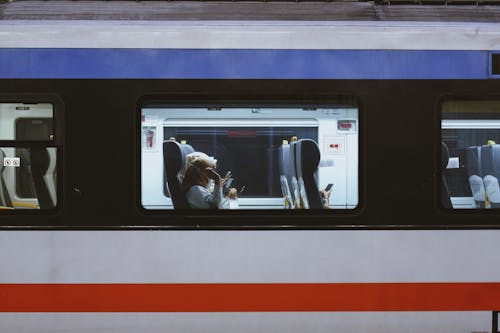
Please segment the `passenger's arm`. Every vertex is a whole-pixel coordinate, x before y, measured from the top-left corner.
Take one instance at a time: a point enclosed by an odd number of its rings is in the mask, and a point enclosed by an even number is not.
[[[202,186],[192,186],[188,191],[186,195],[187,200],[191,208],[198,209],[217,209],[221,208],[222,196],[222,191],[220,185],[216,184],[212,193],[206,188]]]

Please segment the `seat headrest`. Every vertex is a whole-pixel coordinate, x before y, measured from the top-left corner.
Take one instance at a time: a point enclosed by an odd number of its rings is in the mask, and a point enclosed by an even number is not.
[[[180,173],[185,171],[186,163],[186,155],[195,151],[190,145],[182,144],[172,140],[163,142],[164,166],[165,169],[164,190],[166,194],[167,187],[171,199],[175,209],[185,209],[189,208],[187,201],[181,187],[181,180],[179,176]]]
[[[292,160],[291,151],[291,146],[288,144],[284,144],[286,145],[282,145],[279,149],[279,167],[280,175],[284,175],[291,178],[294,173],[293,168],[294,170],[294,161]]]
[[[484,176],[491,175],[495,177],[500,177],[500,144],[495,144],[491,145],[483,145],[481,148],[481,161],[482,175]]]
[[[466,165],[466,169],[469,177],[473,175],[476,175],[482,177],[481,162],[481,147],[479,146],[474,146],[466,148],[466,159],[467,157]]]
[[[168,173],[177,174],[184,169],[186,162],[186,155],[195,151],[190,145],[185,144],[181,144],[175,141],[170,140],[164,142],[163,147],[165,163],[166,168]]]
[[[305,193],[302,193],[302,198],[306,195],[304,205],[306,208],[317,209],[323,208],[322,201],[320,197],[315,177],[320,161],[320,151],[316,141],[309,139],[301,139],[294,143],[293,148],[295,155],[295,164],[297,177],[299,181],[304,187],[301,191],[305,190]]]
[[[50,157],[48,152],[47,149],[43,148],[40,149],[36,148],[37,149],[34,148],[30,149],[30,158],[31,166],[32,168],[36,168],[42,175],[45,175],[49,167],[50,163]]]
[[[297,174],[300,178],[304,174],[313,174],[316,172],[320,162],[320,150],[317,144],[314,140],[308,139],[301,139],[295,143],[295,154],[296,162]]]

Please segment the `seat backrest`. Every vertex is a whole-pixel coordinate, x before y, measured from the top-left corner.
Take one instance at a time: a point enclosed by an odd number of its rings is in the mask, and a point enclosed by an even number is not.
[[[481,148],[481,162],[482,176],[490,175],[499,178],[500,174],[500,144],[494,144],[492,145],[483,145]]]
[[[482,177],[481,160],[481,146],[474,146],[466,148],[466,157],[467,159],[466,168],[468,176],[476,175]]]
[[[185,171],[186,163],[186,155],[195,151],[190,145],[185,144],[181,144],[173,140],[168,140],[163,143],[164,171],[164,183],[167,188],[171,198],[173,205],[175,209],[190,209],[184,192],[181,185],[182,183],[181,174]]]
[[[297,139],[293,137],[289,147],[289,158],[291,163],[289,171],[290,171],[290,188],[292,193],[293,201],[293,207],[298,209],[305,208],[303,199],[300,193],[300,188],[298,180],[297,171],[296,164],[297,166],[296,157],[296,149]]]
[[[453,208],[451,201],[447,184],[444,174],[445,171],[447,167],[449,160],[449,151],[447,145],[443,142],[441,142],[441,170],[442,174],[441,185],[442,183],[441,190],[441,202],[444,208]]]
[[[5,169],[4,164],[5,153],[0,148],[0,204],[1,206],[5,206],[12,207],[12,204],[9,192],[4,179],[3,177],[3,173]]]
[[[40,147],[30,149],[30,163],[31,171],[40,209],[50,209],[54,208],[56,204],[54,179],[52,175],[55,167],[55,149]]]
[[[469,182],[475,204],[476,208],[485,208],[485,188],[482,176],[481,159],[481,146],[474,146],[466,148],[466,160],[467,158],[466,167],[467,173],[469,178]]]
[[[496,144],[491,145],[483,145],[481,148],[481,166],[482,174],[486,191],[492,208],[500,208],[500,188],[498,183],[498,179],[500,176],[500,145]]]
[[[48,153],[49,159],[49,164],[46,171],[45,175],[43,177],[49,192],[49,194],[54,205],[57,205],[57,198],[56,183],[54,177],[54,172],[57,166],[57,152],[56,148],[46,148]]]
[[[291,157],[290,150],[290,144],[284,142],[279,149],[279,164],[280,180],[281,188],[284,200],[284,205],[286,209],[290,209],[294,208],[294,198],[292,194],[291,188],[292,184],[292,178],[294,174],[294,162]]]
[[[304,208],[319,209],[323,209],[322,201],[319,194],[319,191],[315,177],[316,172],[317,172],[320,160],[320,151],[316,141],[309,139],[302,139],[297,141],[293,147],[295,154],[295,160],[296,172],[299,185],[300,193],[304,203]]]

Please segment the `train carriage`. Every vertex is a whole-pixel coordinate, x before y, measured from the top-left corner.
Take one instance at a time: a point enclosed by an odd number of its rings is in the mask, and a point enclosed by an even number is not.
[[[0,3],[0,320],[0,332],[138,332],[218,332],[222,331],[341,332],[498,332],[500,272],[494,255],[499,251],[500,161],[500,8],[493,2],[456,3],[340,2],[13,1]],[[208,169],[190,169],[201,153],[208,155],[223,180],[215,177],[213,189],[203,185],[211,197],[218,197],[217,205],[197,210],[189,198],[186,183],[191,170],[205,176]]]

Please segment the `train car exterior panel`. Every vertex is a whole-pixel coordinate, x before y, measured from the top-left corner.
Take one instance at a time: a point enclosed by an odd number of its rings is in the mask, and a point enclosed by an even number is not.
[[[441,22],[343,21],[219,21],[161,21],[157,22],[145,21],[88,21],[73,20],[70,25],[65,21],[52,21],[30,20],[25,21],[3,20],[0,24],[1,39],[3,47],[18,48],[96,48],[133,49],[137,48],[150,49],[258,49],[350,50],[500,50],[500,43],[497,38],[500,29],[495,22]]]
[[[2,271],[0,275],[0,283],[222,283],[324,283],[405,282],[494,282],[499,280],[500,268],[477,259],[498,250],[495,240],[499,232],[486,230],[424,231],[409,230],[405,231],[384,230],[374,231],[329,231],[198,231],[142,231],[117,233],[112,231],[57,231],[15,231],[2,233]],[[11,261],[10,256],[14,253],[27,260]],[[449,260],[455,257],[461,260]]]
[[[333,327],[347,333],[364,332],[380,332],[397,333],[403,330],[412,333],[423,332],[434,332],[438,327],[440,332],[490,332],[491,313],[482,312],[381,312],[375,313],[365,312],[295,313],[275,312],[271,313],[116,313],[0,313],[0,322],[3,328],[11,332],[24,332],[28,333],[51,332],[58,330],[77,333],[90,331],[102,333],[113,332],[126,333],[141,330],[151,333],[168,332],[204,332],[237,331],[246,333],[266,331],[279,332],[331,332]]]
[[[72,25],[59,22],[1,23],[0,86],[4,95],[21,103],[24,96],[53,94],[64,103],[65,121],[63,199],[57,211],[36,215],[5,215],[5,228],[0,234],[0,297],[7,299],[0,307],[0,328],[10,332],[70,331],[120,332],[255,331],[296,332],[361,332],[439,331],[488,332],[493,310],[499,309],[500,273],[493,256],[498,252],[498,218],[494,213],[455,214],[440,208],[436,194],[440,103],[449,96],[498,98],[499,84],[490,73],[490,54],[500,49],[497,24],[365,24],[304,23],[292,28],[289,23],[206,23],[200,24],[102,23],[74,21]],[[339,95],[353,97],[360,102],[360,208],[352,213],[304,215],[294,219],[271,215],[196,216],[146,212],[140,208],[140,153],[138,133],[141,101],[145,97],[195,103],[238,101],[254,102],[276,100],[292,103],[316,101]],[[173,228],[222,230],[157,230]],[[49,230],[12,230],[8,228]]]
[[[0,60],[8,64],[9,59],[17,59],[10,66],[2,68],[1,77],[15,79],[34,79],[38,78],[51,79],[71,78],[78,79],[209,79],[486,79],[488,75],[490,53],[486,51],[405,51],[397,50],[373,51],[359,50],[355,51],[285,50],[188,50],[184,49],[174,50],[146,49],[131,50],[127,49],[3,49]]]
[[[77,331],[91,328],[97,332],[104,332],[111,327],[113,331],[131,332],[140,328],[152,332],[165,328],[181,332],[185,330],[214,332],[231,328],[244,331],[265,330],[300,332],[304,330],[320,332],[330,331],[332,327],[340,327],[347,332],[372,331],[382,327],[384,331],[395,332],[405,327],[411,332],[439,328],[441,332],[470,331],[488,331],[492,314],[484,308],[475,308],[483,298],[493,297],[488,306],[495,306],[496,282],[500,273],[493,262],[488,263],[489,254],[497,252],[497,233],[488,230],[466,231],[363,231],[336,231],[137,231],[133,232],[95,231],[16,231],[2,232],[0,262],[2,266],[0,290],[12,300],[1,305],[2,311],[42,312],[46,313],[0,314],[0,325],[12,332],[35,332],[40,329]],[[326,308],[362,309],[366,311],[279,313],[295,303],[272,305],[281,297],[271,293],[263,294],[258,290],[267,284],[274,284],[273,289],[297,283],[303,286],[315,286],[317,294],[301,295],[299,286],[293,294],[280,296],[296,298],[296,310],[319,307],[318,303],[325,295],[331,295]],[[164,294],[161,286],[179,286],[179,284],[200,288],[190,305],[195,311],[182,308],[192,296],[186,293]],[[171,304],[163,306],[185,314],[117,313],[122,311],[145,312],[155,308],[155,304]],[[235,290],[228,300],[214,298],[213,291],[229,283]],[[354,287],[338,289],[351,291],[348,298],[328,292],[328,288],[346,282]],[[387,287],[396,289],[399,297],[386,290],[380,294],[381,300],[367,295],[366,285],[382,290]],[[463,299],[462,308],[456,309],[457,298],[442,295],[439,290],[459,285],[454,295]],[[106,290],[128,286],[141,291],[141,296],[125,291],[107,296]],[[38,286],[42,293],[13,294],[11,285],[26,290]],[[423,285],[422,293],[401,294],[401,287]],[[70,290],[83,284],[89,287],[85,295],[69,294]],[[252,285],[256,286],[252,298],[241,292]],[[399,312],[420,306],[425,312]],[[63,312],[81,312],[70,314],[55,314],[51,308],[58,308]],[[447,310],[433,313],[442,301]],[[218,313],[203,314],[199,312],[212,311],[213,307],[220,307]],[[67,292],[58,290],[58,286],[69,288]],[[468,288],[474,288],[474,296],[468,294]],[[55,296],[38,298],[47,292]],[[386,306],[392,302],[392,308],[388,313]],[[259,313],[248,312],[253,306]],[[34,321],[39,322],[41,326],[30,325]],[[428,288],[436,283],[439,289]],[[238,308],[245,313],[233,313]],[[19,260],[12,260],[13,252]],[[23,311],[14,304],[22,304]]]

